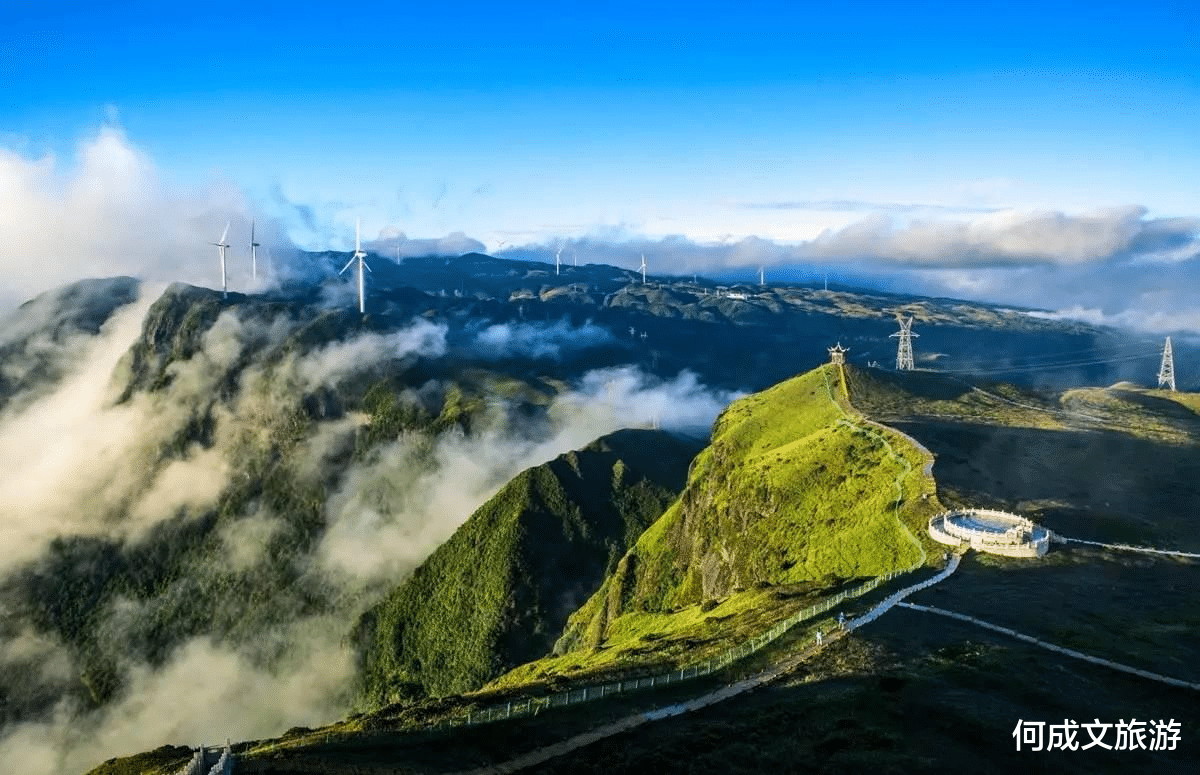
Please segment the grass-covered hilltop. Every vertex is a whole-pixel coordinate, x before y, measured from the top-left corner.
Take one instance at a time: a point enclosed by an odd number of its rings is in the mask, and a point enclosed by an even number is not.
[[[772,617],[782,610],[764,590],[795,585],[828,590],[856,578],[882,575],[920,563],[925,554],[919,536],[926,517],[936,511],[921,452],[898,437],[855,421],[845,406],[841,369],[827,365],[735,402],[717,419],[709,446],[695,459],[683,495],[645,532],[589,602],[574,615],[557,647],[560,657],[523,668],[522,676],[605,665],[644,651],[647,642],[654,640],[656,656],[676,651],[679,659],[693,658],[710,641],[727,645],[729,636],[753,634],[753,623],[740,632],[731,626],[743,617]]]
[[[688,667],[748,642],[803,608],[872,577],[939,564],[943,550],[926,539],[925,520],[948,504],[1022,508],[1062,529],[1085,530],[1092,539],[1167,542],[1181,536],[1186,510],[1164,517],[1160,510],[1199,496],[1200,427],[1193,396],[1121,385],[1056,392],[966,381],[950,375],[825,365],[730,403],[717,419],[704,449],[657,431],[623,431],[519,474],[357,625],[364,712],[327,727],[237,745],[241,769],[256,773],[454,771],[504,761],[637,712],[681,702],[794,655],[815,628],[831,628],[830,615],[807,622],[755,655],[710,677],[489,724],[429,732],[430,726],[540,696]],[[531,772],[622,771],[654,762],[664,772],[680,771],[684,761],[703,761],[711,772],[756,771],[785,762],[827,763],[826,771],[938,771],[939,762],[1009,761],[1011,720],[1102,713],[1162,714],[1194,722],[1179,691],[1016,643],[1009,638],[903,609],[897,609],[788,671],[766,689],[591,745],[533,768]],[[1200,581],[1186,560],[1129,558],[1107,550],[1059,548],[1030,561],[968,556],[953,578],[913,597],[917,602],[946,606],[1065,646],[1184,679],[1200,679],[1189,667],[1200,654],[1187,622],[1200,622]],[[1097,455],[1140,469],[1160,495],[1127,484],[1123,501],[1075,494],[1087,473],[1074,468]],[[164,749],[161,756],[113,761],[103,773],[166,773],[182,759]],[[1082,757],[1067,772],[1118,772],[1120,763]],[[906,579],[847,606],[861,612]]]
[[[682,476],[694,450],[664,433],[624,431],[518,476],[482,508],[405,583],[363,618],[356,636],[363,654],[365,696],[371,705],[477,688],[507,669],[524,664],[494,684],[510,688],[524,680],[551,681],[666,659],[679,663],[727,646],[783,617],[805,594],[916,565],[924,558],[919,529],[933,508],[921,453],[898,437],[853,421],[844,404],[841,370],[825,366],[730,404],[715,424],[710,443],[692,463],[685,488]],[[797,592],[790,604],[773,603],[773,587]]]
[[[296,727],[273,746],[239,743],[239,767],[340,764],[353,746],[384,746],[374,762],[406,759],[421,739],[438,758],[476,728],[431,734],[429,725],[572,690],[697,667],[754,642],[755,654],[708,677],[569,711],[554,707],[521,727],[521,747],[592,727],[611,710],[675,701],[795,654],[836,612],[811,613],[765,647],[761,637],[819,602],[895,571],[916,570],[856,600],[864,607],[939,564],[944,550],[926,543],[925,518],[948,505],[1004,507],[1078,538],[1196,549],[1191,504],[1200,497],[1200,433],[1193,394],[1078,380],[1075,367],[1045,385],[1033,371],[1023,385],[993,384],[954,373],[975,340],[1004,343],[1002,362],[1043,368],[1042,349],[1141,345],[1106,329],[937,300],[803,288],[687,289],[684,281],[595,284],[585,292],[535,266],[439,260],[392,265],[365,315],[337,301],[335,284],[229,296],[181,284],[147,291],[134,280],[86,281],[31,301],[0,324],[0,446],[5,528],[14,537],[0,563],[0,751],[46,729],[58,770],[79,772],[117,754],[216,739],[266,738]],[[1187,639],[1194,617],[1183,567],[1084,559],[1080,549],[1060,547],[1025,565],[969,558],[952,581],[956,590],[986,580],[990,596],[1021,595],[1025,578],[1068,598],[1144,571],[1126,592],[1140,607],[1073,598],[1074,611],[1000,622],[1172,675],[1200,652]],[[915,315],[922,334],[917,363],[945,365],[946,371],[869,368],[900,313]],[[181,752],[165,747],[113,772],[171,771]],[[441,281],[462,274],[458,293],[403,285],[423,265]],[[455,759],[466,767],[518,752],[495,740],[487,752],[464,746]],[[825,335],[852,345],[845,366],[821,365]],[[1133,378],[1138,362],[1123,360],[1102,374]],[[178,710],[199,675],[207,698]],[[486,269],[493,285],[469,294],[471,273]],[[1137,634],[1119,643],[1105,633]]]
[[[859,580],[921,565],[926,555],[918,528],[937,505],[924,454],[897,434],[864,423],[848,404],[841,369],[827,365],[732,403],[715,423],[709,445],[695,455],[698,445],[659,431],[621,431],[519,475],[479,509],[395,591],[364,615],[354,633],[360,655],[362,703],[377,710],[325,730],[339,737],[424,724],[500,697],[506,699],[669,665],[681,666],[741,644],[815,600]],[[285,748],[322,737],[319,730],[283,740]],[[259,755],[274,761],[286,753],[267,745]]]
[[[354,635],[361,653],[364,700],[373,706],[430,694],[439,695],[476,689],[502,672],[547,653],[569,616],[615,568],[618,560],[682,489],[689,463],[700,445],[663,431],[627,429],[606,436],[583,448],[522,472],[479,509],[397,589],[363,616]]]

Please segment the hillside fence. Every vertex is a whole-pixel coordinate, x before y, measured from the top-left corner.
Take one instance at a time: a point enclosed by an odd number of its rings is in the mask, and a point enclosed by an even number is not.
[[[732,649],[698,664],[656,674],[565,690],[554,694],[508,702],[439,721],[421,728],[426,731],[439,731],[534,716],[544,710],[582,704],[640,690],[668,686],[710,675],[755,654],[776,641],[797,625],[832,610],[847,601],[862,597],[886,583],[924,567],[928,560],[924,545],[898,515],[903,495],[901,480],[913,469],[906,459],[897,453],[884,435],[852,422],[841,404],[835,398],[823,369],[828,397],[845,419],[840,421],[855,431],[876,438],[904,469],[896,478],[898,496],[895,516],[901,528],[918,550],[920,557],[910,566],[881,575],[806,608],[777,623],[767,631]],[[884,602],[865,619],[847,621],[847,626],[861,626],[891,607],[906,595],[942,580],[957,568],[958,556],[951,555],[950,562],[944,570],[919,585],[897,593]],[[930,475],[932,455],[908,436],[904,436],[929,457],[923,474]],[[279,749],[279,743],[258,750],[264,752]],[[325,740],[335,739],[337,735],[324,735]]]
[[[925,564],[923,559],[911,567],[874,578],[802,610],[775,625],[764,633],[715,657],[698,664],[645,677],[634,678],[572,689],[546,696],[526,699],[471,712],[466,716],[449,719],[424,727],[430,731],[456,728],[536,715],[543,710],[581,704],[643,689],[663,687],[713,674],[760,651],[780,638],[797,625],[834,609],[846,601],[863,596],[889,581],[912,572]],[[935,577],[930,583],[941,578]]]

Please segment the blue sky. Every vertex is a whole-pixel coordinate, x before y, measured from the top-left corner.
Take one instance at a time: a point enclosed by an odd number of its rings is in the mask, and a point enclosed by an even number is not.
[[[174,187],[232,184],[295,243],[309,249],[346,248],[357,216],[368,238],[401,230],[409,237],[437,238],[460,230],[492,249],[560,238],[626,240],[681,235],[699,244],[756,237],[795,244],[881,217],[900,229],[913,220],[971,221],[995,212],[1064,214],[1067,220],[1103,208],[1142,207],[1145,219],[1195,218],[1200,190],[1200,41],[1194,3],[763,3],[325,3],[46,3],[9,0],[0,11],[0,145],[32,162],[50,153],[63,175],[96,128],[109,123]]]
[[[51,4],[16,2],[1,33],[14,76],[0,101],[0,123],[32,145],[61,151],[114,107],[129,136],[169,174],[187,182],[217,175],[232,177],[266,205],[272,185],[331,218],[349,221],[349,209],[360,209],[375,230],[389,223],[472,234],[622,223],[649,232],[771,232],[795,238],[848,219],[789,211],[792,226],[766,224],[780,213],[742,212],[743,203],[842,200],[1077,209],[1136,202],[1162,214],[1187,214],[1196,196],[1196,143],[1200,47],[1187,4],[1039,3],[867,3],[863,4],[729,3],[342,4],[102,3]],[[710,222],[723,213],[729,229]]]

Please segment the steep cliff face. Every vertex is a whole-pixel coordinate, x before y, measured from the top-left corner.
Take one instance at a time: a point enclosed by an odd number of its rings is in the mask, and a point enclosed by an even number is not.
[[[116,310],[137,298],[140,283],[132,277],[82,280],[31,299],[0,321],[0,411],[13,411],[12,400],[17,398],[18,405],[26,404],[63,377],[90,337],[98,333]]]
[[[403,584],[362,618],[354,634],[361,653],[364,698],[377,705],[424,694],[443,694],[474,689],[511,667],[544,655],[561,632],[568,616],[594,592],[622,555],[683,488],[688,465],[700,445],[658,430],[622,430],[604,437],[586,447],[521,473],[482,507]]]
[[[482,398],[499,375],[455,362],[429,367],[441,355],[441,324],[407,317],[364,325],[359,317],[304,301],[277,301],[175,284],[114,332],[104,325],[138,295],[135,279],[79,283],[32,301],[0,324],[0,459],[17,467],[0,486],[6,523],[0,542],[29,534],[0,559],[0,727],[40,716],[65,697],[86,708],[118,701],[140,667],[161,668],[196,638],[209,639],[267,669],[308,632],[295,623],[329,618],[326,628],[340,635],[395,576],[379,569],[340,574],[330,552],[359,514],[370,513],[374,529],[429,515],[410,506],[426,482],[437,480],[440,444],[455,449],[471,445],[470,423],[486,410]],[[420,534],[419,557],[393,563],[407,572],[442,536]],[[6,645],[33,636],[40,646],[14,662]],[[40,419],[67,416],[48,445]],[[32,669],[47,660],[43,652],[54,654],[56,670]]]
[[[917,450],[893,437],[887,447],[879,434],[851,423],[834,398],[843,394],[840,369],[823,367],[731,404],[716,422],[710,445],[696,457],[683,495],[637,541],[599,591],[571,619],[556,652],[604,643],[614,620],[628,613],[668,613],[754,587],[872,576],[910,566],[922,556],[918,542],[896,519],[897,515],[917,529],[932,505],[921,497],[933,487],[921,473],[923,462]]]

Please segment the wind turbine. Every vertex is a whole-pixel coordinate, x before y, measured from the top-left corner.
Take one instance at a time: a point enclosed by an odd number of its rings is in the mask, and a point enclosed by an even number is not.
[[[640,270],[642,274],[642,283],[645,284],[646,280],[646,263],[644,253],[641,256],[641,261]]]
[[[556,275],[559,275],[560,271],[560,257],[562,250],[561,245],[557,250],[555,258],[556,258]]]
[[[357,271],[359,306],[360,314],[365,314],[365,271],[371,271],[369,267],[364,260],[367,254],[361,250],[360,239],[360,222],[356,218],[356,247],[354,253],[348,262],[338,274],[344,273],[356,260],[358,263]]]
[[[256,247],[261,246],[261,243],[257,243],[254,238],[255,226],[255,221],[252,220],[250,243],[251,256],[252,262],[252,276],[253,280],[257,281]]]
[[[574,267],[577,268],[578,266],[578,262],[577,251],[573,253]]]
[[[764,267],[760,266],[759,271],[759,278],[760,278],[759,282],[760,286],[765,285],[764,274]]]
[[[227,220],[227,224],[219,241],[210,244],[218,247],[218,253],[221,266],[221,278],[222,282],[223,298],[227,298],[226,249],[231,246],[225,242],[231,224]]]

